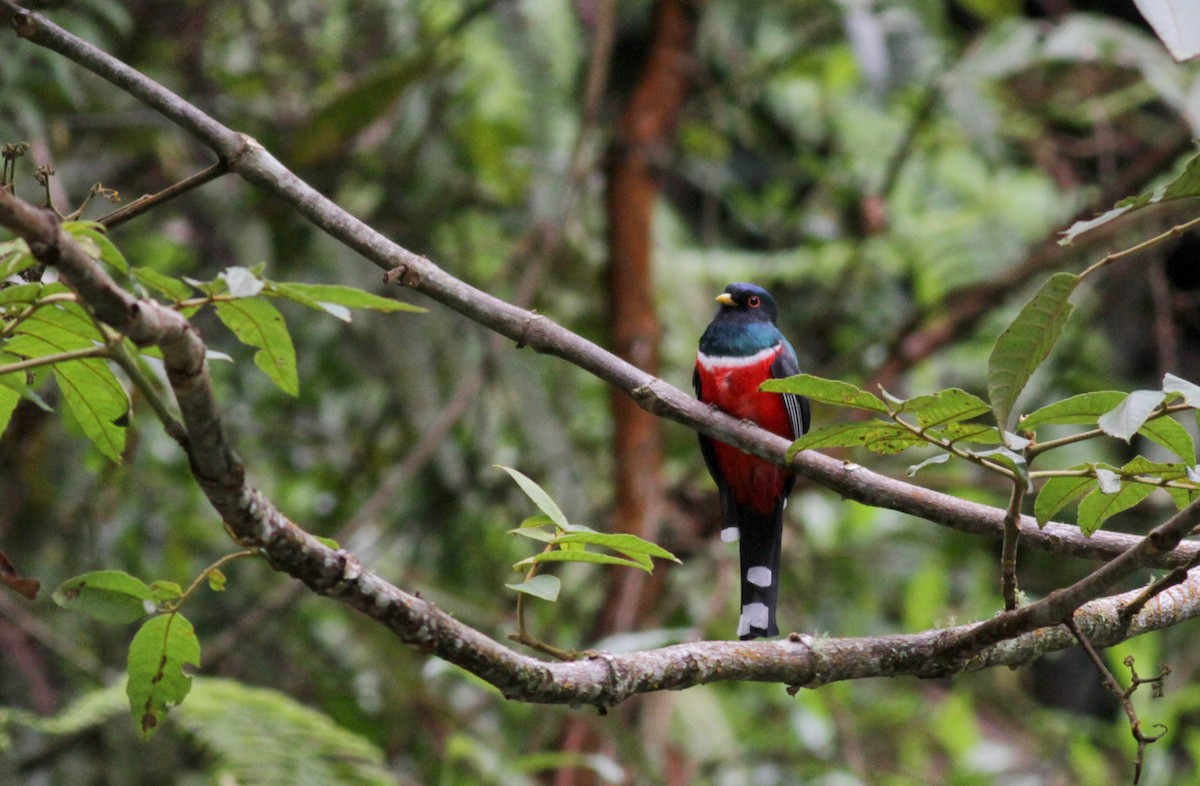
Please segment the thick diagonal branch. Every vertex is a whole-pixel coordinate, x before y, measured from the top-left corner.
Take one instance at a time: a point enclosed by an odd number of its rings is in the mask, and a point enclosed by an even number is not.
[[[786,441],[751,424],[741,422],[695,401],[692,397],[624,361],[543,316],[512,305],[460,281],[424,257],[402,248],[340,208],[291,172],[251,138],[226,127],[145,75],[11,0],[0,0],[0,21],[22,37],[61,54],[138,98],[208,146],[239,176],[292,206],[310,221],[381,268],[404,272],[395,278],[491,330],[538,351],[564,358],[624,392],[646,410],[780,464],[786,464]],[[924,489],[810,451],[799,454],[790,464],[796,472],[844,496],[867,505],[893,509],[965,532],[999,538],[1003,530],[1004,511]],[[1136,537],[1102,532],[1086,539],[1075,527],[1053,523],[1040,530],[1031,516],[1021,518],[1021,544],[1058,554],[1104,560],[1113,558],[1138,542]],[[1177,567],[1186,564],[1200,549],[1189,542],[1147,564]]]

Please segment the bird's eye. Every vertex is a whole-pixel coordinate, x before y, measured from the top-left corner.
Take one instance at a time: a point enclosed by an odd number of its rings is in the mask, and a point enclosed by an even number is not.
[[[753,295],[752,294],[747,300],[747,304],[752,308],[758,308],[761,303],[760,297]]]

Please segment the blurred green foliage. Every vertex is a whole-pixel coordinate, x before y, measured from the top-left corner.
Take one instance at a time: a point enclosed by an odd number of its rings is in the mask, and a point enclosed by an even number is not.
[[[806,371],[863,385],[890,357],[895,339],[960,307],[963,288],[1012,272],[1087,205],[1101,209],[1170,175],[1200,129],[1198,69],[1173,64],[1153,38],[1128,21],[1084,14],[1028,19],[1013,2],[855,4],[713,0],[702,8],[692,91],[674,149],[664,153],[655,246],[665,379],[685,388],[713,295],[734,279],[770,286]],[[323,783],[528,784],[571,764],[610,782],[724,784],[1128,783],[1134,744],[1089,665],[1051,660],[1018,672],[995,670],[932,683],[898,680],[835,684],[789,697],[781,685],[719,684],[646,699],[634,723],[623,708],[585,721],[605,744],[588,756],[560,752],[564,720],[585,711],[511,704],[470,676],[402,645],[378,625],[305,591],[251,559],[229,566],[227,592],[198,594],[187,607],[204,651],[204,679],[151,742],[141,744],[112,687],[133,630],[87,621],[42,599],[1,601],[0,783],[210,783],[229,772],[241,783],[273,783],[306,756],[333,755]],[[605,337],[602,163],[614,117],[637,72],[648,34],[646,6],[621,2],[608,91],[582,147],[585,172],[570,171],[581,129],[583,85],[598,4],[547,2],[192,0],[79,0],[46,13],[262,143],[307,181],[389,236],[502,299],[518,299],[593,340]],[[298,396],[284,394],[210,313],[196,317],[208,343],[235,361],[212,365],[229,432],[256,485],[310,532],[335,538],[374,570],[499,639],[514,631],[513,566],[529,549],[506,533],[527,515],[528,503],[494,464],[513,465],[537,480],[575,521],[606,530],[611,500],[607,388],[581,371],[502,343],[442,308],[423,316],[363,314],[348,325],[280,301],[296,347]],[[98,568],[185,583],[232,548],[176,446],[136,398],[121,465],[110,463],[71,424],[22,401],[0,443],[0,545],[19,568],[48,586]],[[839,637],[905,631],[987,617],[1000,608],[996,545],[804,486],[790,500],[780,617],[785,626]],[[40,201],[33,163],[53,166],[50,195],[65,212],[100,181],[130,201],[211,164],[206,152],[137,103],[64,60],[2,33],[0,141],[32,143],[18,169],[17,194]],[[531,628],[560,647],[648,647],[691,636],[722,637],[735,627],[735,552],[702,533],[715,523],[716,500],[690,431],[665,423],[669,518],[660,542],[685,562],[667,572],[651,629],[595,643],[589,636],[604,593],[601,566],[563,565],[558,604],[530,603]],[[274,202],[228,176],[112,233],[130,265],[201,280],[264,262],[273,279],[378,288],[376,272]],[[1169,250],[1108,272],[1083,293],[1059,344],[1016,405],[1023,413],[1076,392],[1156,388],[1164,370],[1200,381],[1200,358],[1186,313],[1177,316],[1176,345],[1156,344],[1151,278],[1172,263]],[[1171,727],[1147,757],[1143,784],[1191,783],[1200,755],[1200,665],[1188,626],[1128,642],[1107,655],[1114,670],[1131,653],[1143,675],[1171,664],[1164,698],[1134,695],[1144,721]],[[984,395],[986,362],[996,337],[1051,270],[1077,270],[1098,253],[1062,251],[1043,272],[1017,281],[949,345],[886,382],[898,396],[954,387]],[[923,469],[921,484],[1002,506],[1008,489],[972,468],[954,462]],[[1021,588],[1035,597],[1082,575],[1091,565],[1023,550]],[[1141,533],[1174,507],[1157,493],[1109,525]],[[1061,458],[1063,468],[1091,459],[1122,466],[1133,451],[1116,440]],[[913,459],[853,454],[854,459],[899,477]],[[1124,246],[1161,229],[1151,217],[1114,236]],[[257,774],[238,755],[284,747],[295,757],[263,758]],[[834,408],[816,407],[816,425],[841,417]],[[98,198],[83,218],[95,219],[111,207]]]

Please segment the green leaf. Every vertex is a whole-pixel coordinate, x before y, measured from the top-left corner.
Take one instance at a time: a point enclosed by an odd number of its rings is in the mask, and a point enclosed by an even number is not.
[[[801,374],[786,378],[766,380],[759,388],[765,392],[790,393],[805,396],[813,400],[834,405],[863,409],[884,414],[888,412],[886,405],[877,397],[847,382],[822,378],[806,374]]]
[[[19,273],[37,264],[37,260],[32,256],[24,239],[20,238],[0,243],[0,281]]]
[[[1141,483],[1129,483],[1123,482],[1116,493],[1105,493],[1099,488],[1092,490],[1080,501],[1078,511],[1078,525],[1083,533],[1089,536],[1102,526],[1105,521],[1114,515],[1135,505],[1145,499],[1154,490],[1154,486]]]
[[[298,395],[299,388],[294,348],[283,317],[273,305],[261,299],[243,299],[215,303],[216,314],[242,343],[258,348],[254,358],[256,365],[262,370],[285,392],[293,396]]]
[[[90,255],[122,273],[128,273],[130,268],[128,263],[123,255],[106,235],[103,225],[95,222],[64,222],[63,229],[78,239],[85,239],[91,242],[92,246],[85,242],[81,244]]]
[[[1101,430],[1110,435],[1128,442],[1165,399],[1167,394],[1161,391],[1151,390],[1139,390],[1131,393],[1113,409],[1100,417],[1097,422]]]
[[[1165,393],[1180,395],[1187,405],[1193,407],[1200,407],[1200,386],[1169,373],[1165,374],[1162,388]]]
[[[621,553],[637,561],[646,567],[650,567],[650,557],[669,560],[679,563],[679,559],[669,551],[653,543],[631,534],[623,533],[572,532],[558,537],[553,541],[555,545],[572,544],[578,543],[602,546]]]
[[[192,678],[183,671],[185,666],[200,666],[200,645],[190,622],[180,613],[154,616],[140,628],[130,645],[127,664],[128,680],[126,690],[133,718],[143,738],[148,738],[154,734],[169,708],[181,703],[191,688]]]
[[[1080,477],[1053,477],[1046,481],[1038,493],[1034,507],[1034,513],[1039,525],[1043,527],[1060,510],[1084,494],[1094,484],[1094,479],[1087,476]],[[1087,465],[1081,465],[1073,468],[1077,470],[1088,469]]]
[[[115,570],[106,570],[87,573],[67,580],[54,590],[51,597],[56,604],[65,609],[81,612],[101,621],[117,623],[127,623],[140,619],[153,612],[157,604],[155,593],[142,581],[124,572]]]
[[[21,398],[21,394],[18,390],[3,383],[0,376],[0,437],[2,437],[14,411]],[[0,353],[0,364],[4,363],[5,354]]]
[[[1129,197],[1117,202],[1114,208],[1093,219],[1077,222],[1064,232],[1059,244],[1068,245],[1081,235],[1095,228],[1111,222],[1127,214],[1150,205],[1168,202],[1200,196],[1200,154],[1196,154],[1186,163],[1183,172],[1170,182],[1153,190],[1134,197]]]
[[[163,580],[159,580],[149,584],[149,589],[154,599],[160,603],[171,602],[178,600],[182,597],[183,593],[182,587],[176,582]]]
[[[32,303],[38,299],[43,289],[43,284],[36,282],[0,287],[0,308],[11,304],[20,305],[22,309],[27,305]]]
[[[207,581],[210,589],[215,592],[222,592],[226,589],[227,578],[223,572],[217,569],[209,571],[207,575]]]
[[[178,302],[188,299],[194,291],[192,287],[178,278],[166,275],[150,268],[134,267],[131,271],[132,276],[149,290],[156,291],[164,295],[173,302]]]
[[[537,575],[526,581],[513,584],[508,584],[504,586],[519,592],[552,602],[556,601],[561,589],[561,581],[555,576],[543,574]]]
[[[514,569],[520,570],[534,564],[539,564],[545,562],[572,562],[623,565],[637,568],[651,573],[650,569],[640,562],[597,552],[586,551],[581,548],[570,548],[568,549],[556,550],[540,553],[520,561],[514,565]]]
[[[1171,487],[1166,487],[1166,490],[1172,499],[1178,510],[1182,510],[1200,497],[1200,490],[1193,490]]]
[[[383,312],[391,312],[402,311],[416,313],[426,313],[426,309],[396,299],[380,296],[355,287],[340,285],[287,282],[268,282],[269,288],[276,293],[312,308],[316,307],[338,316],[338,313],[329,309],[329,305],[351,308],[365,309]]]
[[[946,441],[952,444],[962,443],[985,444],[1003,444],[1003,438],[999,430],[993,426],[977,423],[967,423],[955,422],[927,429],[926,433],[933,437]]]
[[[335,539],[326,537],[316,536],[312,536],[318,541],[327,547],[335,550],[340,549],[340,545]]]
[[[794,442],[788,449],[787,456],[790,461],[800,450],[827,447],[864,447],[876,453],[883,454],[898,453],[909,447],[929,444],[899,424],[876,420],[834,424],[813,430]]]
[[[102,341],[103,337],[87,315],[77,304],[68,302],[43,306],[17,325],[14,337],[4,346],[7,352],[29,358],[42,357],[63,352],[93,347]]]
[[[53,366],[54,376],[69,408],[85,434],[105,456],[117,463],[121,463],[126,437],[124,424],[127,419],[129,408],[128,395],[105,361],[93,358],[58,363]]]
[[[351,322],[351,314],[349,309],[340,305],[319,302],[297,290],[293,289],[288,285],[268,282],[268,294],[285,298],[314,310],[320,311],[347,323]]]
[[[551,497],[536,483],[518,470],[502,465],[497,464],[496,466],[508,473],[521,489],[550,520],[561,529],[569,531],[570,527],[564,514]]]
[[[1060,272],[1053,275],[1025,305],[1013,322],[999,337],[988,360],[988,391],[997,422],[1001,429],[1007,429],[1012,408],[1031,375],[1048,355],[1056,342],[1072,311],[1069,299],[1078,281],[1078,275]]]
[[[984,414],[991,409],[988,404],[976,396],[960,389],[950,388],[930,394],[925,394],[900,402],[897,412],[917,414],[919,427],[926,428],[966,420]]]
[[[1095,424],[1100,416],[1116,407],[1128,395],[1120,391],[1098,391],[1076,395],[1041,408],[1021,419],[1018,424],[1018,429],[1031,431],[1042,425],[1075,424]]]
[[[1193,439],[1187,429],[1180,423],[1169,416],[1163,416],[1146,422],[1137,433],[1153,441],[1177,455],[1189,464],[1193,464],[1195,460],[1195,447]]]

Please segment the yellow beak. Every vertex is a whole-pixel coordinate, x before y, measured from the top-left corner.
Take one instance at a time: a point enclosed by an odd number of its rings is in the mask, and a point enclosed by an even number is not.
[[[732,296],[728,293],[722,293],[721,295],[717,296],[715,300],[723,305],[732,307],[736,305]]]

